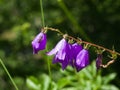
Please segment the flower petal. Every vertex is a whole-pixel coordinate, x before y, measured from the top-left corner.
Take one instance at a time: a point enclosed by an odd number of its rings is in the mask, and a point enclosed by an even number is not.
[[[73,49],[72,44],[68,44],[67,52],[68,56],[67,54],[69,61],[69,66],[70,64],[73,68],[74,66],[74,60],[73,62],[74,58],[73,56],[74,52],[74,47]]]
[[[47,53],[47,55],[51,55],[55,54],[55,55],[52,62],[53,64],[56,63],[61,63],[62,64],[62,68],[63,70],[67,67],[68,63],[68,54],[67,49],[68,51],[68,45],[67,41],[63,38],[62,40],[58,42],[58,43],[55,47],[55,48],[51,50],[51,51]]]
[[[54,58],[52,62],[53,64],[57,63],[61,63],[63,71],[68,65],[68,58],[67,57],[63,60],[58,59],[55,55]]]
[[[79,71],[84,68],[89,64],[89,54],[88,50],[84,49],[80,51],[76,58],[75,66],[76,66],[77,71]]]
[[[77,44],[79,43],[75,43],[72,45],[74,53],[73,54],[73,58],[76,59],[77,54],[83,49],[82,45]]]
[[[70,45],[72,44],[69,44],[69,52],[68,50],[69,56],[68,54],[69,58],[69,64],[73,67],[74,67],[77,54],[83,49],[82,46],[77,43],[73,43],[75,44]]]
[[[68,66],[69,62],[67,58],[65,58],[65,60],[61,62],[62,64],[62,68],[63,70]]]
[[[100,66],[102,63],[102,58],[103,58],[102,54],[98,54],[96,61],[96,66],[97,70],[101,68],[101,66]]]
[[[32,42],[33,52],[35,54],[39,53],[37,52],[44,49],[45,49],[47,40],[46,38],[46,34],[42,32],[40,32],[35,38]]]
[[[50,56],[57,53],[57,50],[55,48],[50,51],[46,53],[46,54]]]
[[[67,43],[65,39],[64,38],[58,42],[54,49],[53,49],[49,52],[47,52],[47,55],[51,55],[55,54],[59,51],[64,48],[65,44]]]

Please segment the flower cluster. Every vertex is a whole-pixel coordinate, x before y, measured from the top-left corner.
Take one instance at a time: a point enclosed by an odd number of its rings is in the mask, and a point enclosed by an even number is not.
[[[76,68],[77,70],[78,71],[79,71],[88,65],[89,65],[89,53],[87,49],[83,49],[82,46],[77,43],[71,44],[68,43],[64,37],[63,39],[59,41],[57,45],[56,45],[54,49],[51,50],[51,51],[46,54],[49,55],[55,55],[53,61],[53,63],[57,63],[58,62],[62,64],[62,69],[64,70],[68,65],[72,65],[71,66]]]
[[[101,46],[94,44],[84,41],[81,42],[85,45],[85,49],[80,43],[79,45],[80,40],[78,40],[70,36],[66,35],[65,35],[57,29],[51,28],[49,28],[50,30],[55,31],[61,34],[62,36],[63,34],[63,37],[52,50],[46,53],[49,56],[54,55],[53,61],[52,62],[53,64],[58,63],[60,63],[62,67],[63,70],[69,65],[73,67],[74,68],[76,68],[77,72],[81,70],[90,64],[89,57],[89,50],[88,52],[89,45],[91,45],[95,47],[97,47],[97,51],[96,66],[96,67],[98,71],[101,67],[105,68],[111,64],[114,63],[114,62],[117,57],[117,55],[120,55],[119,53],[105,48]],[[48,29],[42,29],[42,30],[35,38],[32,42],[33,52],[33,54],[37,54],[40,50],[44,50],[46,46],[47,39],[46,34],[46,30]],[[112,56],[109,58],[113,59],[106,64],[107,65],[102,64],[102,60],[103,58],[102,54],[105,50],[109,52]],[[70,39],[72,39],[77,42],[74,43],[72,42],[73,43],[66,41]]]
[[[89,53],[87,49],[83,48],[81,44],[75,43],[72,44],[67,42],[67,40],[65,38],[64,36],[64,38],[57,43],[57,44],[51,51],[47,52],[47,55],[52,56],[50,55],[54,55],[53,62],[52,61],[53,65],[55,63],[61,63],[63,71],[68,65],[69,65],[76,68],[77,71],[79,71],[89,65]],[[46,45],[46,41],[47,41],[46,37],[46,33],[42,32],[40,32],[35,38],[32,42],[33,52],[33,54],[37,54],[38,52],[39,51],[45,49]]]

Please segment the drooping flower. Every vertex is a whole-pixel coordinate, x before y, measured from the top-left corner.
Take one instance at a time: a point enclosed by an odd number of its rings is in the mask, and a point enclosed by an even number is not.
[[[98,54],[97,56],[96,63],[96,67],[98,71],[101,67],[100,65],[102,64],[102,58],[103,58],[102,54]]]
[[[69,57],[70,55],[69,62],[70,64],[73,68],[75,63],[76,57],[81,50],[83,49],[82,45],[78,44],[79,43],[75,43],[71,45],[70,43],[69,47],[71,48],[69,52]]]
[[[82,45],[78,44],[79,43],[75,43],[72,45],[73,51],[71,52],[75,52],[73,54],[73,58],[76,59],[76,57],[81,50],[83,49]]]
[[[67,49],[68,59],[69,65],[73,66],[73,52],[74,54],[72,44],[68,43],[68,51]]]
[[[62,40],[58,42],[58,43],[55,47],[55,48],[51,50],[51,51],[46,54],[49,55],[55,55],[53,61],[53,63],[58,63],[59,61],[62,65],[62,67],[63,71],[67,66],[69,62],[68,60],[69,60],[68,54],[69,48],[69,46],[66,40],[63,38]]]
[[[36,38],[32,41],[33,53],[33,54],[37,54],[39,52],[37,51],[44,50],[45,49],[47,40],[46,35],[45,33],[41,32],[35,37]]]
[[[89,53],[87,49],[82,49],[78,54],[76,58],[75,65],[77,72],[89,65]]]

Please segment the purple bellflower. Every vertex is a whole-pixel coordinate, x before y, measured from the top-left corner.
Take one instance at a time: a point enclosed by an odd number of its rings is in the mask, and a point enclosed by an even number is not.
[[[72,50],[73,53],[73,57],[75,61],[76,57],[81,50],[83,49],[82,45],[77,44],[79,43],[75,43],[71,46],[73,47],[73,52]]]
[[[74,54],[72,44],[68,43],[68,51],[67,49],[68,53],[67,51],[68,55],[69,62],[68,62],[70,66],[71,64],[72,68],[74,66],[73,63],[73,52]]]
[[[33,52],[33,54],[37,54],[39,52],[37,51],[44,50],[45,49],[47,40],[46,38],[46,34],[42,32],[40,32],[35,38],[32,42]]]
[[[70,46],[72,47],[68,46],[71,48],[69,52],[69,54],[70,58],[68,59],[70,59],[69,62],[72,67],[76,66],[74,65],[75,63],[76,57],[81,50],[83,49],[82,45],[77,44],[79,43],[75,43]]]
[[[59,61],[62,65],[62,67],[63,71],[67,66],[69,62],[69,55],[68,57],[69,46],[66,40],[64,38],[58,42],[54,49],[52,49],[49,53],[48,51],[47,55],[55,55],[53,61],[53,63],[58,63]]]
[[[102,58],[103,58],[102,54],[98,54],[97,56],[96,63],[96,67],[98,71],[101,67],[100,65],[102,64]]]
[[[75,65],[77,72],[84,68],[88,65],[89,65],[89,53],[87,49],[82,49],[78,54],[76,58]]]

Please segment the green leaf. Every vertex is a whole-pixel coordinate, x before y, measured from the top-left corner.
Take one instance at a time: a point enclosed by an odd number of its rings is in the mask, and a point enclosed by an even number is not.
[[[40,81],[39,81],[42,85],[42,90],[49,90],[50,82],[50,77],[48,75],[44,74],[40,76]]]
[[[102,83],[107,84],[108,83],[116,77],[116,75],[117,74],[113,73],[109,75],[108,75],[104,77],[103,76],[103,80],[104,82]]]
[[[101,90],[119,90],[116,86],[112,85],[103,85],[101,88]]]
[[[96,78],[96,81],[95,81],[97,85],[101,85],[102,83],[102,78],[99,74]]]
[[[41,87],[41,86],[38,81],[35,77],[31,76],[32,77],[27,78],[26,82],[28,87],[32,90],[42,90],[40,89]]]
[[[93,78],[90,72],[86,69],[83,70],[83,71],[86,76],[88,79],[92,79]]]
[[[62,90],[82,90],[77,87],[66,87],[68,88],[59,89]]]
[[[51,85],[51,90],[59,90],[57,88],[57,84],[54,82],[52,82]]]
[[[61,78],[58,82],[57,84],[59,89],[63,88],[65,86],[70,84],[70,80],[66,78]]]

